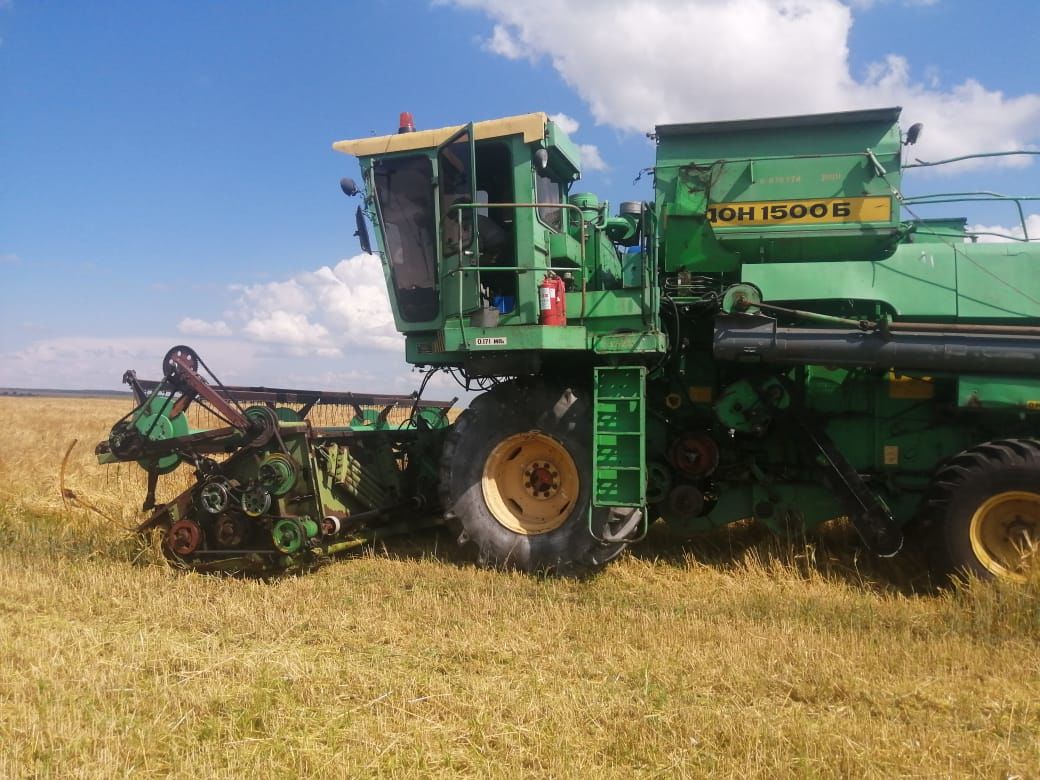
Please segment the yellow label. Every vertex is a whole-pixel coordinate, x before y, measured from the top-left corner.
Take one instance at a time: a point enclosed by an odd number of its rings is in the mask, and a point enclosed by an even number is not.
[[[883,447],[883,459],[884,465],[899,465],[899,446],[893,445],[887,445]]]
[[[1026,400],[1026,408],[1031,410],[1035,410],[1040,409],[1040,401],[1036,400]]]
[[[688,389],[688,395],[691,401],[695,403],[710,403],[713,399],[713,386],[690,386]]]
[[[895,399],[929,399],[935,396],[935,387],[930,377],[918,378],[895,374],[890,372],[888,376],[888,385],[889,397]]]
[[[755,202],[720,203],[711,205],[706,212],[710,224],[717,228],[797,225],[808,224],[836,224],[866,222],[887,222],[891,220],[891,199],[887,196],[874,196],[837,199],[821,199]]]

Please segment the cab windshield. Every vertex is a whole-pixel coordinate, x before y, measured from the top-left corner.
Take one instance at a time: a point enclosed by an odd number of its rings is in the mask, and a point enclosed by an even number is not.
[[[415,155],[379,160],[373,164],[373,178],[384,238],[384,246],[394,282],[400,318],[408,322],[426,322],[436,318],[439,310],[436,287],[436,228],[432,162],[428,156]]]

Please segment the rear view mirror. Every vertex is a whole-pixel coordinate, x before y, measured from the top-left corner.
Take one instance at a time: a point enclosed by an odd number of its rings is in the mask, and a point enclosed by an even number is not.
[[[370,240],[364,216],[363,208],[359,205],[356,211],[356,230],[353,235],[358,238],[362,251],[368,254],[373,254]]]

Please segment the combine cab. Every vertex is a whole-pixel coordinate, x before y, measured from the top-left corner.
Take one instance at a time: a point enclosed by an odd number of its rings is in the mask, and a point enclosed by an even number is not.
[[[165,526],[170,554],[201,560],[232,516],[263,508],[247,525],[266,559],[292,563],[423,519],[445,522],[483,564],[565,573],[594,571],[641,538],[658,518],[692,533],[752,517],[778,532],[806,531],[831,518],[848,516],[868,548],[880,555],[898,554],[908,525],[921,526],[937,571],[1022,580],[1040,541],[1040,247],[1031,244],[977,244],[965,232],[963,219],[920,220],[914,206],[943,200],[902,196],[903,151],[920,130],[899,131],[899,108],[824,115],[657,127],[654,202],[610,205],[575,189],[581,171],[579,150],[545,114],[531,114],[416,133],[407,114],[394,135],[337,142],[334,147],[359,158],[362,182],[342,181],[345,193],[362,198],[355,215],[363,248],[381,255],[395,320],[410,364],[453,372],[469,387],[484,390],[452,425],[433,407],[413,407],[404,428],[383,431],[355,424],[326,431],[261,411],[231,421],[232,430],[200,438],[172,413],[202,394],[182,363],[102,447],[109,458],[136,459],[154,471],[167,468],[165,458],[193,452],[199,486],[156,512],[149,524]],[[198,459],[199,443],[231,447],[232,456],[218,467]],[[361,489],[348,491],[335,453],[347,452]]]

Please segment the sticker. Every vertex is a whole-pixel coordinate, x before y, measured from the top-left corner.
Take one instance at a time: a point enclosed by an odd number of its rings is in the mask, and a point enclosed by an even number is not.
[[[732,227],[777,226],[807,224],[834,224],[868,222],[891,222],[891,199],[887,196],[875,196],[838,199],[823,199],[780,201],[723,203],[714,204],[707,209],[707,219],[712,226],[721,228]]]
[[[899,446],[893,445],[886,445],[883,449],[883,461],[884,465],[890,466],[899,464]]]
[[[507,337],[476,337],[474,341],[475,346],[503,346],[507,344]]]
[[[688,389],[688,396],[693,403],[710,403],[713,399],[713,386],[690,386]]]
[[[888,394],[891,399],[914,399],[919,400],[935,398],[935,386],[931,377],[923,377],[919,378],[902,375],[897,375],[892,371],[888,375]]]

